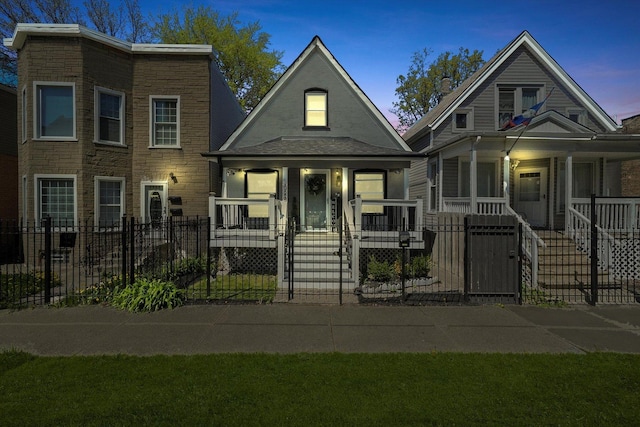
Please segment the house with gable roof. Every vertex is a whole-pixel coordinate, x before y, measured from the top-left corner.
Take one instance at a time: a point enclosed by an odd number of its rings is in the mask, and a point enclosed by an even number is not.
[[[222,175],[222,194],[209,197],[213,246],[220,248],[254,248],[253,257],[261,259],[261,265],[273,265],[282,285],[288,275],[284,260],[287,247],[303,248],[305,240],[317,250],[321,245],[329,255],[341,251],[349,254],[349,263],[344,272],[352,287],[358,282],[360,249],[370,247],[398,247],[398,234],[401,229],[407,231],[415,249],[422,244],[422,200],[409,200],[408,184],[411,161],[423,155],[413,152],[326,47],[320,38],[316,36],[219,150],[204,154],[211,161],[219,164]],[[329,256],[316,254],[315,259],[297,267],[296,284],[313,287],[317,281],[337,287],[339,265]],[[295,229],[295,243],[286,241],[286,231]],[[342,226],[346,237],[341,243],[338,233]]]
[[[621,196],[620,168],[623,161],[639,157],[640,135],[622,134],[619,127],[528,32],[524,31],[494,56],[406,132],[403,137],[411,148],[427,155],[427,160],[413,162],[410,175],[410,192],[413,197],[423,197],[426,202],[425,213],[456,212],[467,214],[491,214],[516,216],[524,228],[525,240],[540,248],[546,247],[545,239],[553,234],[539,230],[557,230],[579,242],[582,231],[590,226],[590,196]],[[598,200],[598,216],[606,229],[636,229],[640,219],[637,199]],[[506,125],[518,116],[530,113],[536,110],[523,124],[513,127]],[[538,249],[527,248],[524,253],[534,257]]]

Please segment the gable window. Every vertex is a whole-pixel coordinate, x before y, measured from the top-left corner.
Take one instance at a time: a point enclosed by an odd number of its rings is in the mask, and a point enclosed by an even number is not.
[[[21,133],[22,143],[26,142],[27,138],[27,90],[25,86],[22,90],[21,97],[22,106],[21,107],[21,122],[22,120],[21,129]]]
[[[180,145],[179,135],[180,136],[179,122],[180,116],[180,101],[179,97],[151,97],[151,147],[158,147],[178,148]]]
[[[305,93],[305,127],[328,127],[327,108],[327,92],[319,90],[310,90]]]
[[[477,170],[477,197],[498,197],[498,189],[497,185],[498,179],[498,166],[497,162],[491,161],[478,161],[476,166]],[[470,197],[470,162],[468,161],[460,161],[459,190],[460,197]]]
[[[354,192],[356,195],[360,195],[362,200],[383,200],[385,197],[385,176],[383,172],[356,172],[354,175]],[[384,206],[377,206],[365,205],[362,209],[362,213],[374,213],[379,214],[383,213]]]
[[[586,114],[585,110],[581,109],[569,109],[567,112],[567,117],[574,122],[582,125],[586,125]]]
[[[47,217],[51,217],[53,227],[70,227],[75,226],[76,216],[76,179],[75,175],[36,175],[35,180],[36,206],[36,219],[40,222]]]
[[[76,134],[75,130],[76,126],[75,103],[75,83],[60,83],[34,82],[35,111],[34,132],[36,138],[58,140],[68,140],[75,139]]]
[[[465,108],[456,110],[453,117],[453,131],[463,132],[464,131],[470,131],[474,129],[473,116],[473,110],[470,108]]]
[[[104,143],[111,143],[120,145],[124,145],[124,93],[103,88],[95,87],[95,110],[96,114],[95,121],[95,140]]]
[[[540,87],[499,87],[498,92],[498,115],[497,119],[499,128],[514,117],[522,114],[539,102],[540,94]]]
[[[121,219],[124,214],[124,194],[125,182],[124,178],[104,177],[95,177],[95,193],[96,205],[95,209],[96,215],[96,224],[101,228],[120,227]]]

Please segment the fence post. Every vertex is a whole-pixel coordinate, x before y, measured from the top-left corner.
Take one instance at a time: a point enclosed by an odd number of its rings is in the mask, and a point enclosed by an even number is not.
[[[130,258],[129,269],[130,267],[129,278],[130,284],[133,284],[135,281],[135,255],[136,257],[135,250],[135,219],[133,216],[130,219],[129,234],[129,248]]]
[[[207,221],[207,267],[206,265],[207,280],[206,293],[207,297],[210,297],[211,289],[211,218],[209,217]]]
[[[45,303],[49,304],[51,300],[51,291],[52,279],[51,275],[52,263],[52,221],[51,217],[47,216],[44,220],[45,226],[45,269],[44,276],[45,286],[44,293]]]
[[[125,214],[122,218],[121,246],[122,261],[122,283],[123,287],[127,287],[127,219]]]
[[[598,297],[598,233],[597,226],[596,197],[593,193],[591,196],[591,266],[591,301],[588,301],[590,305],[596,306]]]

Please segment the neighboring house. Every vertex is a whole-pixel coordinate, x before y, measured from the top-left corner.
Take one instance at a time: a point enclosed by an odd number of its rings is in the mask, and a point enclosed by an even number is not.
[[[17,94],[16,89],[0,84],[0,116],[2,123],[2,131],[0,134],[0,170],[2,170],[3,180],[3,184],[0,189],[0,220],[17,220],[18,216],[18,156],[17,133]]]
[[[55,227],[73,227],[86,223],[105,228],[118,227],[124,214],[148,222],[156,222],[171,215],[204,216],[208,214],[207,196],[212,191],[218,191],[217,172],[209,170],[209,162],[200,155],[218,147],[245,116],[213,60],[213,47],[208,45],[176,45],[132,44],[77,25],[55,24],[18,24],[12,38],[3,40],[6,46],[18,52],[18,144],[20,187],[20,217],[38,224],[46,216],[52,217]]]
[[[403,135],[409,146],[426,154],[429,160],[415,164],[411,171],[411,195],[426,197],[429,212],[458,212],[518,215],[533,227],[547,229],[569,228],[576,209],[582,213],[590,195],[619,196],[621,192],[620,165],[622,160],[636,157],[640,135],[622,135],[617,125],[538,43],[526,30],[488,61],[482,68],[451,93]],[[502,130],[505,123],[544,101],[529,125]]]
[[[245,120],[233,133],[221,148],[206,155],[211,160],[221,164],[223,184],[222,197],[211,196],[210,216],[214,219],[214,246],[227,248],[260,247],[262,252],[270,251],[272,260],[278,258],[277,269],[281,285],[285,275],[284,255],[286,245],[284,235],[293,223],[298,234],[296,248],[303,237],[334,240],[333,252],[340,246],[337,233],[342,222],[346,236],[345,252],[350,254],[351,268],[347,273],[351,283],[357,282],[359,247],[398,247],[398,231],[404,227],[412,232],[415,249],[421,245],[421,201],[409,201],[408,179],[411,160],[423,155],[413,152],[328,50],[319,37],[315,37]],[[304,271],[319,271],[327,268],[328,258],[318,256],[315,261],[299,268],[296,282],[304,287]],[[318,279],[327,284],[329,275],[323,275]]]
[[[633,160],[631,161],[623,162],[621,171],[622,187],[622,195],[628,197],[640,197],[640,160]],[[636,115],[622,120],[622,133],[640,135],[640,115]],[[640,149],[638,155],[640,158]]]
[[[408,145],[429,157],[426,161],[414,162],[411,169],[410,192],[413,197],[425,197],[429,221],[441,212],[514,215],[523,226],[524,275],[530,275],[532,286],[542,285],[549,289],[561,289],[579,286],[589,280],[576,273],[588,259],[576,259],[576,248],[589,254],[591,221],[591,196],[621,196],[621,162],[638,157],[639,135],[623,134],[617,125],[602,109],[560,66],[526,30],[494,56],[406,132],[403,136]],[[627,265],[621,267],[620,262],[638,262],[635,258],[625,256],[625,247],[632,245],[622,237],[615,239],[608,233],[636,229],[640,220],[637,199],[597,199],[597,216],[601,231],[600,240],[605,242],[599,253],[599,269],[607,271],[635,270]],[[626,276],[611,274],[607,280],[613,290]],[[503,130],[508,122],[519,122],[523,115],[529,117],[530,122]]]

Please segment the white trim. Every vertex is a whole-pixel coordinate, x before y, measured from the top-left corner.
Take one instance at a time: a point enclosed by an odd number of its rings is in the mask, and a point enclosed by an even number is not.
[[[300,203],[299,207],[300,225],[305,231],[326,231],[330,229],[331,217],[330,219],[331,211],[331,190],[332,186],[331,177],[331,169],[324,169],[300,168]],[[325,175],[325,213],[326,229],[307,229],[307,221],[305,209],[306,197],[306,192],[305,175],[309,175],[307,174]]]
[[[119,217],[122,218],[126,211],[125,203],[126,201],[126,181],[125,177],[101,176],[94,176],[94,225],[101,228],[110,228],[108,227],[100,227],[100,187],[100,182],[118,182],[121,184],[120,191],[120,213]],[[119,222],[116,227],[110,227],[113,228],[119,229],[121,224]]]
[[[22,201],[21,199],[22,207],[22,215],[25,226],[28,219],[28,179],[27,175],[23,175],[22,178],[21,182],[22,188]]]
[[[74,201],[74,229],[78,224],[78,201],[77,175],[73,174],[34,174],[34,218],[36,222],[42,221],[41,214],[41,210],[40,191],[39,186],[40,180],[48,179],[53,180],[57,179],[61,180],[66,179],[64,180],[70,179],[73,181]],[[36,226],[41,226],[37,222]]]
[[[138,44],[125,41],[76,24],[64,24],[21,23],[17,24],[12,38],[5,38],[3,42],[5,46],[13,50],[17,51],[21,49],[29,35],[60,37],[83,37],[128,53],[141,54],[163,54],[186,55],[205,55],[213,58],[213,47],[209,45],[183,44]]]
[[[94,143],[107,144],[107,145],[124,146],[126,141],[125,136],[125,120],[126,100],[125,93],[120,91],[114,90],[99,86],[94,86]],[[115,141],[101,140],[100,137],[100,114],[101,110],[100,95],[104,94],[120,97],[119,120],[120,120],[120,142]]]
[[[180,95],[149,95],[149,148],[160,149],[181,149],[180,138]],[[155,110],[154,106],[156,101],[163,101],[161,100],[172,101],[176,101],[176,145],[168,145],[166,144],[156,145],[155,140]]]
[[[347,85],[354,91],[356,95],[373,114],[378,121],[400,147],[406,151],[413,151],[392,126],[386,118],[363,92],[323,44],[319,37],[316,36],[307,47],[294,62],[285,72],[247,117],[236,129],[220,149],[222,151],[226,150],[233,145],[242,133],[250,126],[251,122],[260,116],[262,110],[267,108],[271,100],[281,89],[311,55],[316,49],[324,56]]]
[[[75,82],[45,81],[33,81],[33,139],[43,141],[66,141],[77,142],[77,115],[76,92],[76,87]],[[41,113],[40,109],[41,105],[39,97],[40,95],[39,87],[51,87],[53,86],[70,87],[72,88],[73,119],[72,136],[42,136],[40,133]]]
[[[163,206],[163,220],[168,217],[167,207],[168,201],[168,181],[140,181],[140,214],[141,222],[144,223],[146,222],[146,216],[147,204],[145,190],[145,186],[163,186],[163,198],[162,202]]]
[[[469,131],[473,131],[475,129],[474,120],[474,108],[472,105],[471,107],[459,108],[454,111],[452,115],[452,133],[460,133]],[[467,118],[467,128],[457,128],[456,117],[457,114],[466,114]]]

